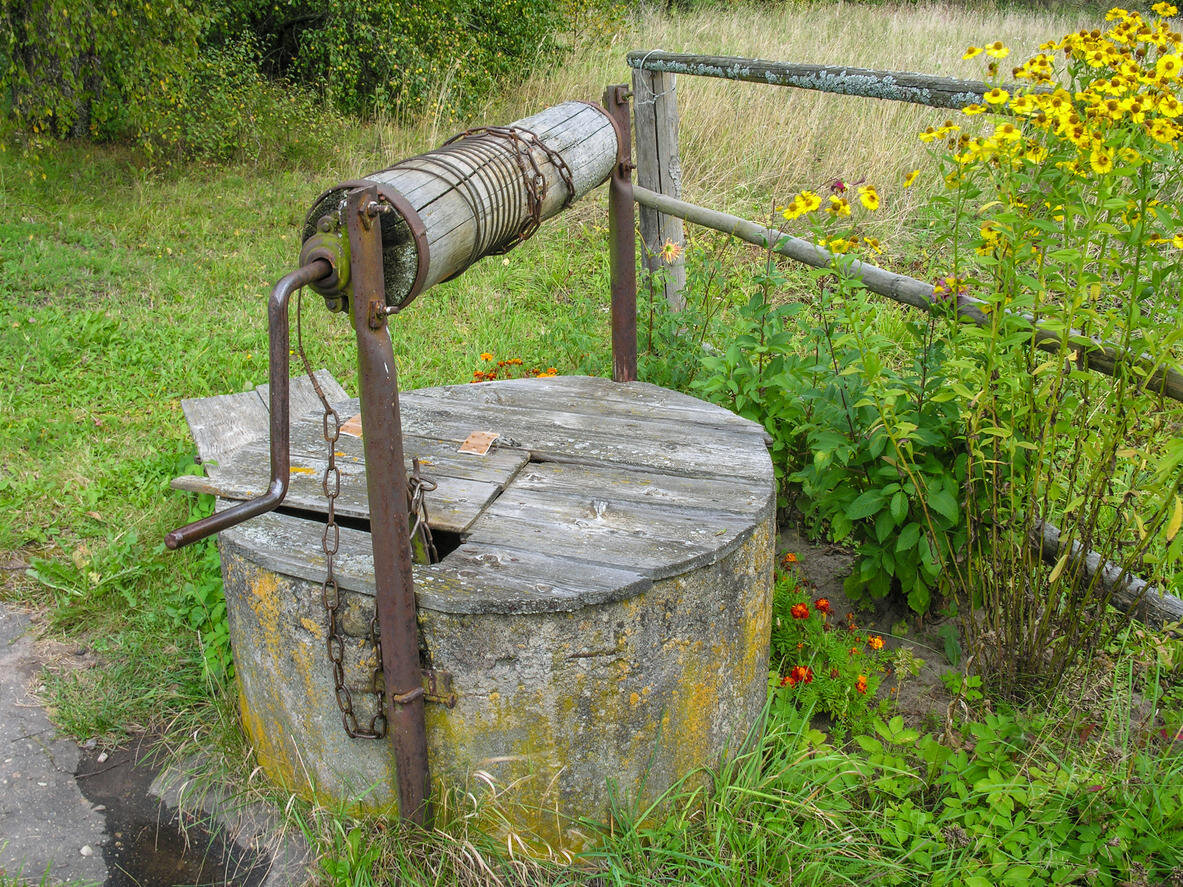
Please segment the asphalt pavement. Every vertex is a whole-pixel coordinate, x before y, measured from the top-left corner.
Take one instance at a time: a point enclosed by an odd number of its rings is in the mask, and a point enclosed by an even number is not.
[[[28,616],[9,606],[0,604],[0,876],[36,884],[96,885],[105,883],[108,873],[102,855],[106,826],[104,810],[83,797],[75,778],[81,751],[73,741],[59,735],[35,695],[42,666]]]

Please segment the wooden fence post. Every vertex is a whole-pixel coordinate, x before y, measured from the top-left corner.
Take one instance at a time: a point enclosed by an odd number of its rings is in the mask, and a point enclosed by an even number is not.
[[[681,172],[678,143],[678,117],[674,74],[651,72],[636,68],[633,72],[633,96],[636,149],[637,185],[679,200],[681,194]],[[642,206],[640,210],[640,227],[643,249],[642,261],[646,270],[651,274],[661,268],[665,269],[663,285],[665,297],[673,310],[681,310],[685,305],[686,272],[681,250],[685,243],[682,219]],[[662,248],[668,242],[677,246],[677,255],[672,262],[663,261]]]

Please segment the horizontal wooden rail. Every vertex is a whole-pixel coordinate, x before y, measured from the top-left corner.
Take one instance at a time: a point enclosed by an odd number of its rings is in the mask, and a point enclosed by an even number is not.
[[[634,198],[639,204],[736,237],[754,245],[773,248],[775,252],[813,267],[826,268],[833,267],[836,255],[813,243],[788,235],[736,216],[668,197],[634,185]],[[1078,350],[1090,369],[1112,376],[1123,365],[1134,366],[1143,377],[1142,384],[1149,391],[1183,402],[1183,374],[1173,368],[1160,366],[1145,358],[1130,354],[1120,347],[1070,330],[1069,346]],[[867,289],[897,302],[930,311],[947,306],[949,302],[937,296],[931,284],[851,258],[845,269],[848,274],[859,279]],[[984,326],[989,324],[987,303],[960,293],[953,304],[960,319]],[[1031,324],[1037,347],[1051,353],[1059,352],[1063,346],[1061,335],[1038,326],[1029,317],[1013,314]]]
[[[847,95],[885,99],[956,110],[978,101],[995,86],[984,82],[906,72],[888,71],[831,65],[798,64],[741,57],[703,55],[652,50],[630,52],[627,56],[628,64],[634,69],[654,72],[703,76],[805,89]],[[1002,84],[1010,93],[1021,87],[1015,84]],[[1030,85],[1021,88],[1032,90]]]
[[[1183,600],[1159,590],[1113,563],[1102,559],[1097,552],[1085,550],[1081,543],[1073,541],[1070,551],[1070,564],[1081,569],[1085,582],[1092,582],[1099,572],[1100,585],[1110,596],[1110,605],[1156,628],[1183,623]],[[1056,565],[1062,555],[1065,543],[1058,528],[1046,522],[1039,522],[1033,533],[1033,544],[1038,547],[1045,564]]]

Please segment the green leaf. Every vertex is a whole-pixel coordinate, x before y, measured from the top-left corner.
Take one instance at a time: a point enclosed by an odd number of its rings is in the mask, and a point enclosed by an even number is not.
[[[890,508],[891,514],[897,524],[902,524],[907,515],[908,509],[908,504],[906,495],[902,491],[898,491],[891,497]]]
[[[910,549],[916,546],[919,540],[921,532],[921,526],[917,523],[913,522],[907,524],[900,533],[897,539],[895,549],[898,552]]]
[[[864,519],[880,510],[885,497],[882,491],[878,489],[873,489],[865,492],[855,499],[845,510],[846,516],[852,521]]]
[[[931,494],[928,500],[929,507],[953,524],[959,523],[960,515],[960,509],[957,501],[953,495],[946,490],[942,489]]]

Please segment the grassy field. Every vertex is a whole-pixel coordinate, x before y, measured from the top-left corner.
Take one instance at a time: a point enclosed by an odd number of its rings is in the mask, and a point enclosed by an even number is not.
[[[4,599],[43,611],[50,629],[99,652],[103,667],[47,679],[56,718],[73,735],[114,741],[145,727],[198,737],[246,791],[265,793],[240,742],[225,684],[205,676],[199,627],[208,614],[211,561],[204,550],[164,553],[162,535],[186,520],[195,504],[167,487],[193,453],[179,399],[243,390],[266,380],[265,293],[295,263],[303,214],[321,189],[437,144],[468,125],[504,123],[563,99],[597,100],[606,84],[627,81],[626,51],[657,48],[980,77],[980,65],[960,59],[965,45],[1001,39],[1023,58],[1045,39],[1097,22],[1095,14],[926,4],[897,6],[783,4],[710,8],[672,17],[646,12],[609,37],[579,41],[565,63],[506,88],[472,121],[342,122],[332,148],[288,169],[269,162],[145,170],[123,149],[3,135],[0,157],[0,458],[0,561]],[[367,884],[398,877],[409,883],[767,883],[914,883],[923,870],[937,883],[994,883],[1028,851],[1052,858],[1050,841],[1019,826],[1007,855],[967,881],[976,850],[949,837],[944,819],[917,820],[922,793],[909,787],[863,799],[857,784],[914,765],[903,749],[915,742],[896,731],[869,764],[819,742],[805,721],[781,718],[752,752],[716,774],[713,798],[678,799],[672,819],[646,830],[619,823],[600,851],[569,870],[512,858],[470,829],[477,817],[461,805],[442,835],[386,839],[386,827],[288,804],[292,824],[324,843],[326,883]],[[930,232],[924,208],[937,188],[931,177],[904,191],[899,185],[906,171],[927,165],[914,132],[947,116],[931,109],[680,77],[681,141],[687,199],[750,216],[765,215],[798,189],[863,179],[878,185],[885,201],[874,231],[889,246],[885,262],[925,273]],[[508,256],[491,258],[425,295],[391,327],[404,388],[466,382],[485,351],[570,373],[608,374],[606,199],[602,188]],[[1034,734],[976,737],[1007,752],[1022,748],[1021,765],[1001,780],[1018,792],[1033,771],[1052,773],[1049,791],[1075,811],[1071,788],[1092,779],[1112,789],[1088,800],[1099,828],[1114,827],[1125,811],[1161,808],[1160,788],[1180,785],[1178,749],[1154,759],[1138,754],[1134,737],[1116,732],[1117,759],[1065,750],[1063,724],[1052,718],[1029,728]],[[355,394],[353,337],[347,323],[310,298],[305,307],[305,338],[313,365],[326,367]],[[759,258],[752,250],[692,233],[691,251],[720,253],[731,281],[721,312],[737,303]],[[946,791],[994,804],[999,789],[947,777]],[[1179,839],[1177,813],[1139,825],[1169,843]],[[1131,691],[1115,679],[1099,708],[1128,706]],[[1132,675],[1143,648],[1133,641],[1113,655]],[[1089,883],[1087,872],[1065,865],[1062,883]]]

